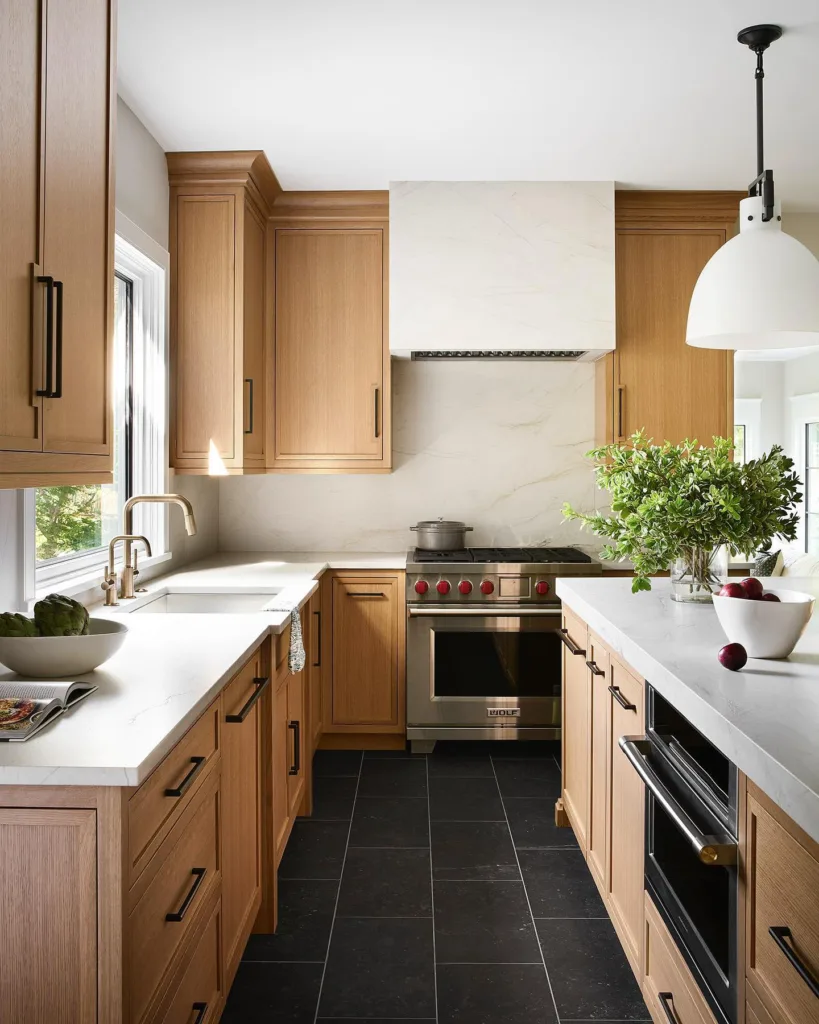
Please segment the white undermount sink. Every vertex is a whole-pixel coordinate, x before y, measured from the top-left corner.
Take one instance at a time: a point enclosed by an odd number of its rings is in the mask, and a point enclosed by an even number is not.
[[[265,611],[267,605],[275,599],[280,590],[272,589],[264,593],[187,593],[173,592],[160,595],[148,602],[130,610],[131,614],[145,614],[168,613],[198,614],[252,613]]]

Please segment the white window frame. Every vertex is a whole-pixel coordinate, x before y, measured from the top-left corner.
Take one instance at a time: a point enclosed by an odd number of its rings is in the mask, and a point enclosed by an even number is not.
[[[169,490],[168,425],[168,359],[169,253],[127,217],[116,211],[115,268],[133,281],[134,336],[144,338],[145,344],[135,347],[133,369],[134,409],[133,433],[141,439],[134,453],[133,476],[134,493],[163,493]],[[100,579],[108,558],[107,547],[65,556],[40,566],[36,562],[35,492],[29,488],[23,493],[24,531],[24,600],[33,601],[48,592],[81,592]],[[152,558],[140,557],[140,566],[146,568],[170,559],[168,505],[145,503],[134,509],[134,530],[148,537],[152,547]],[[121,547],[117,556],[117,564],[121,563]]]

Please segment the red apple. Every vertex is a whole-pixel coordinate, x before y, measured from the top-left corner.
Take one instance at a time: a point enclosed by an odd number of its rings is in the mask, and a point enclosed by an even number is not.
[[[747,654],[745,649],[740,643],[729,643],[721,648],[718,654],[718,659],[725,668],[733,671],[737,671],[743,668],[747,662]]]
[[[734,598],[746,598],[747,596],[745,589],[738,583],[727,583],[723,585],[718,593],[718,596]]]
[[[766,592],[761,595],[761,600],[766,601],[780,603],[780,598],[773,592]]]
[[[761,599],[764,592],[764,588],[759,578],[751,577],[741,581],[740,585],[743,589],[747,598],[755,600]]]

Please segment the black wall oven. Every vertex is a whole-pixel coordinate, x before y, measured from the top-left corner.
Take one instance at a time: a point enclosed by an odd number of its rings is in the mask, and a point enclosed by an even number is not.
[[[735,766],[694,728],[652,687],[647,687],[647,734],[643,737],[624,737],[619,740],[621,748],[644,782],[646,791],[645,885],[705,997],[721,1024],[737,1024],[737,937],[737,772]]]

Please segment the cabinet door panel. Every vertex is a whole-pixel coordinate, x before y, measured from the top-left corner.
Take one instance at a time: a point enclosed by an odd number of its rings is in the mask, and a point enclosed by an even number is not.
[[[297,815],[304,789],[307,764],[306,744],[307,738],[307,723],[305,714],[304,671],[297,674],[291,674],[287,683],[288,707],[289,757],[287,770],[288,812],[291,819]],[[291,770],[295,770],[295,774],[290,774]]]
[[[242,722],[229,721],[227,716],[237,714],[257,690],[254,679],[260,677],[260,662],[257,654],[227,687],[224,694],[222,797],[223,917],[225,961],[230,982],[241,957],[245,941],[261,902],[261,754],[260,704],[256,703]]]
[[[643,428],[657,443],[695,438],[709,444],[713,435],[732,436],[733,428],[729,400],[732,389],[733,360],[730,353],[690,347],[685,342],[688,308],[696,280],[707,261],[725,240],[725,231],[719,228],[683,231],[617,231],[616,307],[617,311],[616,388],[622,388],[614,403],[614,436],[624,438]]]
[[[402,655],[398,636],[400,607],[400,582],[396,577],[367,579],[333,578],[331,726],[352,727],[360,730],[403,731],[403,718],[401,688],[401,667]]]
[[[4,954],[0,958],[0,990],[2,994],[2,1019],[11,1022],[48,1022],[52,1024],[91,1024],[97,1020],[96,816],[94,810],[0,809],[0,872],[7,883],[0,888],[0,932]]]
[[[244,329],[243,334],[244,362],[243,374],[244,396],[244,417],[243,432],[245,461],[263,461],[265,430],[264,339],[265,301],[265,227],[247,202],[244,215],[243,308]]]
[[[590,672],[586,665],[587,649],[587,628],[580,620],[565,611],[564,626],[568,631],[568,636],[580,653],[574,654],[564,644],[563,651],[563,705],[562,709],[563,757],[563,804],[581,848],[586,854],[587,844],[589,807],[589,756]]]
[[[289,811],[289,768],[291,764],[291,731],[288,727],[288,686],[286,682],[277,689],[274,700],[272,789],[273,793],[273,828],[275,840],[275,852],[276,862],[280,859],[290,830],[291,818]]]
[[[591,681],[590,740],[590,801],[587,852],[587,864],[601,891],[605,889],[607,814],[608,795],[607,776],[608,752],[608,711],[610,699],[608,688],[610,680],[610,663],[609,652],[595,637],[589,636],[589,658],[602,675],[592,672]]]
[[[216,455],[227,464],[235,462],[236,394],[235,297],[234,284],[235,258],[235,197],[231,195],[178,195],[176,202],[176,218],[171,246],[174,257],[174,359],[176,382],[174,413],[175,460],[206,460]]]
[[[106,456],[111,451],[109,389],[113,291],[111,164],[109,160],[112,57],[109,44],[111,14],[109,0],[63,0],[47,5],[45,136],[45,185],[43,265],[47,274],[63,283],[62,370],[62,397],[44,399],[44,450]]]
[[[383,230],[355,230],[277,229],[275,247],[276,312],[275,317],[275,454],[277,459],[381,459],[383,454]]]
[[[14,103],[4,103],[0,131],[0,288],[0,448],[7,450],[38,450],[42,448],[39,418],[42,400],[33,396],[33,389],[41,384],[32,380],[40,365],[33,366],[35,343],[33,335],[31,265],[40,263],[40,226],[41,158],[39,126],[41,101],[40,16],[43,0],[27,0],[3,4],[0,13],[0,97],[14,97]],[[42,324],[38,322],[36,346],[42,348]]]

